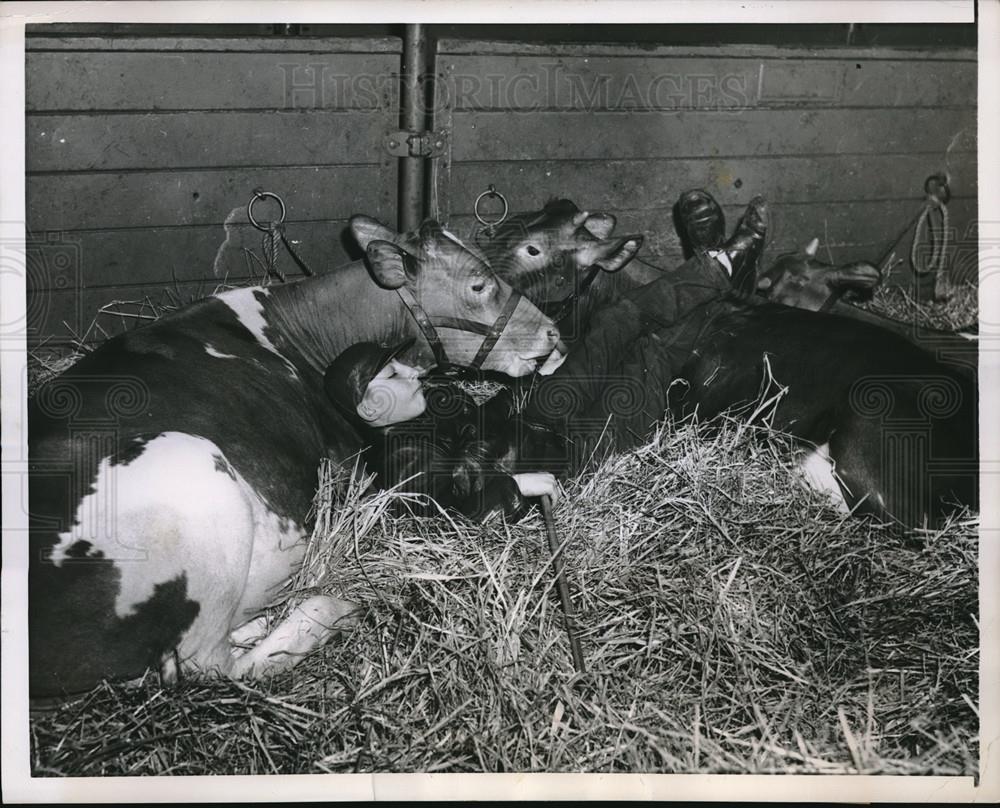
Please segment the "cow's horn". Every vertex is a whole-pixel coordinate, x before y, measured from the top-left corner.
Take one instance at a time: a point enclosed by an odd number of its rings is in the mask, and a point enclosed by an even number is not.
[[[572,222],[573,226],[577,227],[581,225],[588,219],[589,215],[588,211],[581,211],[573,216]]]
[[[818,238],[814,238],[805,246],[804,251],[807,256],[811,258],[816,256],[818,249],[819,243]]]

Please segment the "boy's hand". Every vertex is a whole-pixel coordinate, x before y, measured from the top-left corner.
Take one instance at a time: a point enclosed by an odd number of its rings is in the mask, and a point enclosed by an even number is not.
[[[561,490],[558,482],[552,474],[545,472],[515,474],[513,477],[523,497],[538,497],[547,495],[551,498],[553,505],[557,503],[561,494]]]

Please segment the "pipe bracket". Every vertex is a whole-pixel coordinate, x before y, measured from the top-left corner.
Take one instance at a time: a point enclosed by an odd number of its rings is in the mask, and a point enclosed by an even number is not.
[[[386,134],[384,140],[384,146],[388,155],[396,157],[413,157],[436,158],[444,154],[448,145],[448,131],[443,129],[438,131],[413,132],[407,131],[391,131]]]

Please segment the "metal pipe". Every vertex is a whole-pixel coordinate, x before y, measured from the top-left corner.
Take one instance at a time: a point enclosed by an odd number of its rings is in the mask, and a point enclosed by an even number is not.
[[[424,24],[406,24],[404,33],[401,71],[400,124],[404,131],[421,133],[427,128],[424,89],[420,79],[426,70],[428,39]],[[424,218],[424,188],[425,158],[417,156],[400,157],[399,172],[399,185],[397,218],[399,231],[415,230]]]

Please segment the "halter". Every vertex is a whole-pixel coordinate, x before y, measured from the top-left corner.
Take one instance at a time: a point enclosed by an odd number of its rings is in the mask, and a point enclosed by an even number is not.
[[[561,301],[543,306],[544,313],[557,323],[567,316],[577,302],[589,289],[602,269],[596,264],[592,264],[589,268],[587,275],[577,286],[573,293]],[[549,309],[553,306],[557,306],[550,314]]]
[[[830,312],[841,300],[845,292],[842,288],[838,290],[833,290],[828,298],[824,302],[818,310],[819,312],[824,313]]]
[[[843,288],[832,290],[831,294],[824,302],[818,310],[820,313],[828,313],[840,303],[847,290]],[[884,280],[883,273],[881,267],[877,267],[880,276],[878,283],[881,284]]]
[[[504,331],[522,296],[516,289],[512,291],[501,312],[491,327],[472,320],[443,316],[431,318],[419,303],[406,285],[397,288],[397,293],[416,322],[432,351],[439,371],[448,372],[452,370],[452,364],[448,359],[443,345],[435,327],[454,329],[483,335],[484,339],[471,363],[468,367],[473,370],[479,370]]]

